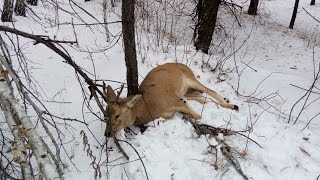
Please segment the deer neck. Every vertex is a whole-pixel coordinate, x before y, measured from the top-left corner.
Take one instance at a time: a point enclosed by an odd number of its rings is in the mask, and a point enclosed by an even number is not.
[[[142,124],[145,124],[155,119],[156,118],[152,118],[152,114],[151,114],[150,110],[149,110],[144,98],[142,97],[136,104],[133,109],[132,112],[132,116],[135,121],[134,125],[135,124],[140,125]]]

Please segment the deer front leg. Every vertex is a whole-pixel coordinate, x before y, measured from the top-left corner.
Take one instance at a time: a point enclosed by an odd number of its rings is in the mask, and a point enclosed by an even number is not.
[[[198,113],[193,110],[186,101],[182,99],[182,100],[179,101],[176,107],[174,107],[175,109],[175,111],[183,113],[192,118],[196,120],[196,121],[200,121],[201,117]]]
[[[204,97],[203,98],[203,93],[202,93],[198,91],[194,91],[190,92],[187,92],[185,95],[185,97],[189,100],[193,100],[197,101],[202,104],[206,104],[207,103],[209,99]]]
[[[175,114],[173,113],[179,112],[183,113],[192,118],[196,120],[196,121],[200,121],[201,117],[198,113],[197,113],[190,107],[186,101],[181,98],[176,104],[176,105],[169,108],[163,113],[162,113],[161,117],[162,117],[166,119],[170,119]]]

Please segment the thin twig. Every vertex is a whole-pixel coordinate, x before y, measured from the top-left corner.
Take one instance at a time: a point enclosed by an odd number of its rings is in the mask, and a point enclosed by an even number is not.
[[[298,86],[293,84],[288,84],[294,87],[296,87],[303,90],[308,91],[309,91],[309,90]],[[319,92],[311,91],[310,92],[320,95],[320,93]]]
[[[78,26],[89,26],[98,25],[113,24],[118,23],[122,23],[122,21],[112,21],[114,22],[109,22],[105,23],[101,22],[102,23],[80,23],[76,24],[78,23],[73,23],[73,25]],[[69,25],[72,23],[68,22],[63,23],[59,24],[60,25]]]
[[[320,23],[320,20],[319,20],[312,15],[303,7],[301,8],[311,17],[316,21],[319,23]]]
[[[123,149],[119,143],[119,141],[114,135],[113,139],[116,145],[119,150],[123,155],[125,158],[125,159],[129,160],[129,157]]]
[[[128,142],[124,140],[119,140],[120,142],[124,142],[128,144],[130,147],[131,145],[131,148],[135,151],[139,158],[141,163],[142,163],[145,173],[147,180],[149,180],[148,174],[146,168],[142,159],[140,155],[137,150],[133,147],[133,145]]]
[[[320,112],[318,113],[312,117],[301,131],[302,131],[308,127],[312,120],[318,116],[319,114],[320,116]]]

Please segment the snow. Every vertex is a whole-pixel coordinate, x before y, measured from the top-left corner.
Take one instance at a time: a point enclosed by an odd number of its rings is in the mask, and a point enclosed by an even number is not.
[[[285,180],[316,179],[320,172],[320,116],[316,117],[307,129],[302,130],[308,121],[319,112],[320,107],[319,94],[312,93],[307,104],[313,101],[302,113],[297,124],[292,124],[302,107],[302,101],[294,109],[292,123],[287,123],[291,107],[305,92],[291,84],[308,89],[318,68],[320,58],[319,37],[319,24],[303,11],[302,7],[320,20],[319,2],[314,6],[309,6],[309,1],[301,1],[296,23],[293,30],[287,28],[289,24],[294,2],[287,0],[261,1],[259,15],[254,18],[245,14],[249,1],[232,1],[244,7],[242,12],[237,11],[242,27],[238,26],[233,16],[227,8],[220,7],[218,22],[228,35],[224,37],[222,29],[217,28],[214,36],[211,56],[196,52],[192,44],[192,25],[189,16],[175,16],[171,20],[169,15],[183,11],[185,15],[192,10],[192,4],[182,1],[173,5],[167,5],[166,14],[158,3],[148,0],[150,7],[159,7],[150,13],[150,18],[160,17],[167,22],[166,32],[156,32],[157,22],[152,20],[150,33],[145,32],[142,27],[137,27],[137,45],[140,81],[155,66],[168,62],[178,62],[188,64],[200,81],[240,107],[239,112],[222,108],[211,102],[202,105],[194,101],[189,102],[195,111],[202,114],[202,123],[239,131],[245,130],[252,126],[252,131],[244,133],[260,144],[263,149],[239,135],[223,137],[227,143],[239,152],[247,152],[245,157],[235,154],[243,171],[249,178],[262,180],[277,179]],[[19,38],[22,49],[28,59],[28,66],[33,77],[36,81],[40,99],[49,101],[44,103],[52,113],[60,116],[84,120],[88,126],[75,122],[67,122],[72,126],[67,130],[60,126],[65,135],[63,139],[69,157],[72,157],[73,164],[69,161],[65,151],[61,151],[64,162],[69,166],[64,170],[66,180],[94,179],[93,159],[88,156],[80,131],[84,131],[89,140],[90,148],[100,166],[103,179],[146,179],[144,168],[135,151],[127,143],[119,142],[133,163],[125,160],[112,141],[108,139],[108,146],[113,147],[108,153],[109,163],[106,163],[106,149],[99,146],[105,142],[104,131],[106,126],[83,105],[83,96],[74,71],[63,59],[42,45],[33,45],[32,41],[23,38]],[[213,166],[216,159],[215,153],[210,153],[209,143],[216,146],[216,140],[207,136],[197,136],[191,124],[183,119],[181,114],[177,113],[171,120],[165,120],[160,118],[148,124],[150,126],[142,135],[137,127],[132,128],[136,134],[120,132],[118,136],[133,145],[141,157],[150,180],[226,179],[231,180],[243,179],[218,150],[218,170]],[[103,26],[75,26],[75,32],[70,25],[53,25],[57,21],[61,23],[71,22],[72,16],[60,10],[58,15],[47,1],[32,9],[40,18],[35,17],[29,10],[28,17],[15,17],[15,28],[31,33],[45,35],[58,40],[75,40],[74,31],[77,35],[78,45],[69,46],[63,45],[74,60],[87,71],[96,75],[96,79],[110,80],[125,82],[125,67],[122,40],[106,42]],[[74,23],[97,23],[94,19],[67,1],[60,0],[61,7],[72,12],[72,7],[79,13],[73,19]],[[102,21],[102,1],[75,1],[83,8]],[[121,6],[119,3],[108,15],[108,21],[120,21]],[[118,36],[121,31],[121,24],[115,23],[108,26],[112,35]],[[207,60],[212,68],[219,62],[223,63],[222,69],[212,72],[210,68],[200,66]],[[259,98],[268,98],[270,94],[274,97],[258,103],[250,103],[249,95]],[[91,101],[93,112],[100,112],[95,102]],[[170,42],[170,27],[173,27],[172,33],[177,41]],[[116,88],[121,86],[117,83],[106,82]],[[235,67],[235,63],[241,75],[239,80]],[[157,48],[157,33],[161,38]],[[235,93],[238,86],[241,96]],[[140,24],[147,21],[139,18]],[[12,26],[9,22],[2,25]],[[319,88],[319,81],[315,84]],[[60,123],[64,121],[54,119]],[[5,37],[2,31],[0,36]],[[174,26],[168,26],[173,22]],[[318,88],[313,90],[319,92]]]

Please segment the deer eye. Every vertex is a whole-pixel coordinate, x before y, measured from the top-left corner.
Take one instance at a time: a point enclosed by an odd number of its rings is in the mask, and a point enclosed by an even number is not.
[[[115,117],[116,119],[119,118],[120,115],[116,115]]]

